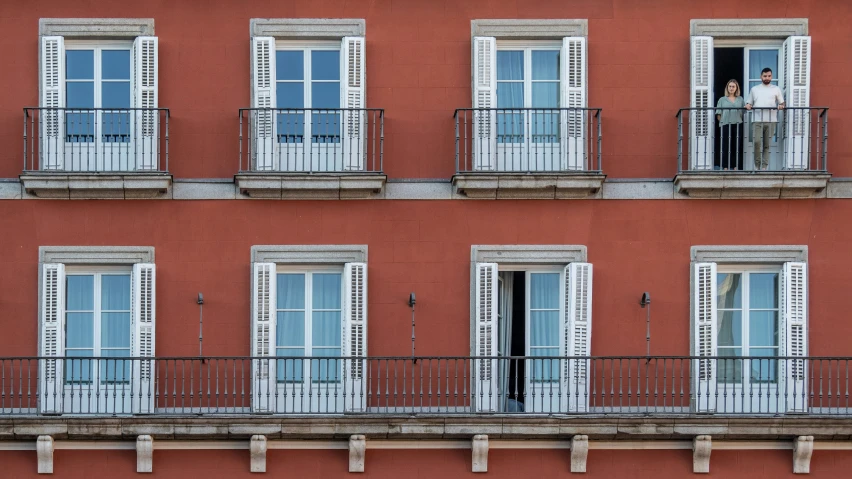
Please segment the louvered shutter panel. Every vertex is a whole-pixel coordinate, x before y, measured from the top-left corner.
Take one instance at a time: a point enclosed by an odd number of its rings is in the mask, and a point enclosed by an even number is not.
[[[276,325],[276,265],[272,263],[254,263],[252,291],[252,343],[251,347],[253,376],[252,381],[252,411],[257,412],[274,412],[277,396],[275,388],[277,383],[275,355]]]
[[[793,358],[807,358],[807,297],[807,263],[789,262],[784,264],[781,283],[782,295],[782,320],[779,327],[782,331],[782,337],[780,342],[782,349],[781,355]],[[786,391],[782,391],[786,400],[786,412],[807,412],[808,407],[807,376],[807,363],[805,359],[790,359],[781,361],[780,374],[781,378],[786,384]]]
[[[39,404],[39,413],[63,413],[64,382],[62,357],[64,356],[65,308],[65,269],[63,264],[43,264],[41,282],[41,341],[39,355],[46,359],[40,359]]]
[[[585,37],[564,37],[561,55],[561,90],[560,107],[573,110],[562,110],[561,115],[561,129],[560,133],[561,147],[561,165],[563,170],[581,171],[586,169],[586,159],[588,120],[586,111],[582,109],[587,107],[587,46]]]
[[[473,373],[476,385],[474,389],[476,409],[479,412],[497,412],[499,402],[498,393],[499,378],[495,377],[498,370],[497,361],[498,305],[498,265],[494,263],[476,263],[475,278],[475,356],[481,358],[474,360],[474,369]]]
[[[473,143],[472,147],[474,158],[474,169],[478,171],[494,170],[497,151],[496,104],[496,37],[473,37],[473,105],[474,109],[471,129]]]
[[[348,263],[344,265],[343,327],[342,336],[344,340],[342,355],[345,359],[343,363],[344,399],[344,410],[348,412],[366,411],[366,380],[367,362],[365,358],[367,354],[367,267],[366,263]]]
[[[275,169],[276,131],[276,123],[273,109],[277,106],[276,99],[276,84],[275,80],[276,68],[275,63],[276,57],[274,37],[252,37],[252,108],[256,109],[251,119],[252,123],[251,128],[254,139],[251,144],[254,169],[258,171],[270,171]]]
[[[131,366],[133,385],[131,397],[133,413],[146,414],[151,414],[155,412],[155,390],[156,370],[154,358],[155,354],[155,310],[156,278],[155,265],[148,263],[133,264],[132,273],[132,320],[131,333],[133,337],[131,345],[131,356],[141,359],[132,361]]]
[[[717,267],[716,263],[696,263],[694,267],[693,290],[694,323],[693,327],[694,337],[694,356],[707,357],[717,355],[717,330],[716,285]],[[717,361],[713,359],[696,359],[693,363],[694,392],[693,392],[696,409],[701,412],[715,412],[717,395],[716,380]]]
[[[690,110],[689,117],[690,151],[691,170],[712,170],[714,159],[714,129],[713,90],[712,86],[713,78],[713,37],[705,36],[692,36],[691,41],[691,107],[700,109]]]
[[[341,72],[344,79],[342,92],[343,100],[342,105],[346,109],[343,113],[342,132],[343,170],[348,171],[363,171],[365,167],[365,149],[366,143],[364,137],[366,133],[367,118],[364,109],[366,105],[365,96],[365,73],[366,69],[365,54],[365,37],[344,37],[342,41],[342,67]]]
[[[781,85],[785,99],[786,107],[810,107],[809,96],[811,57],[811,36],[791,36],[785,40],[782,50],[784,75],[781,79]],[[805,170],[809,168],[810,139],[810,110],[788,110],[784,112],[785,124],[785,168],[795,170]]]
[[[46,36],[41,38],[41,109],[39,119],[41,140],[39,144],[40,152],[40,170],[64,170],[65,131],[64,122],[64,113],[61,109],[65,107],[65,71],[64,37],[59,36]]]
[[[159,169],[158,161],[159,153],[158,149],[159,125],[158,98],[158,37],[141,36],[134,40],[133,50],[134,107],[142,110],[135,110],[135,121],[134,144],[130,150],[136,169],[142,171],[155,171]]]
[[[591,362],[589,358],[590,354],[592,299],[592,265],[588,263],[571,263],[564,269],[565,289],[565,312],[562,323],[561,348],[562,356],[570,358],[562,360],[561,381],[560,390],[562,399],[559,411],[572,412],[587,412],[589,407],[589,378]]]

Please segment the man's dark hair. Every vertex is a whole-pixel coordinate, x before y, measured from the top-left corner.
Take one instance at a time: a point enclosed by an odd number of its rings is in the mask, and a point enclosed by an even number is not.
[[[771,68],[767,68],[769,67],[765,68],[761,71],[761,74],[766,73],[772,73],[772,72]]]

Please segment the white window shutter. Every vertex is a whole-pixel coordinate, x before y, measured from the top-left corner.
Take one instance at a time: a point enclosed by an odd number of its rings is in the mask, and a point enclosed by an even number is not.
[[[712,170],[714,161],[714,111],[710,108],[714,106],[713,99],[713,60],[714,44],[713,37],[707,36],[692,36],[691,41],[691,77],[690,108],[704,108],[700,110],[690,110],[688,114],[690,142],[690,170]]]
[[[145,110],[136,110],[134,116],[135,127],[134,136],[134,143],[131,149],[135,169],[143,171],[156,171],[159,167],[158,163],[159,113],[156,109],[158,105],[158,38],[149,36],[141,36],[134,39],[133,50],[133,72],[134,88],[133,107]]]
[[[780,355],[793,358],[799,357],[803,358],[807,357],[808,332],[807,305],[808,294],[807,287],[807,263],[789,262],[784,264],[781,281],[781,300],[782,311],[780,328],[781,334],[780,343],[783,348]],[[807,362],[803,359],[781,360],[779,375],[786,384],[786,391],[782,392],[786,400],[786,412],[807,412],[808,407],[807,394]]]
[[[40,150],[41,170],[64,170],[65,133],[64,122],[64,112],[60,110],[65,107],[65,71],[64,37],[59,36],[46,36],[41,38],[41,109],[39,119],[41,140],[39,146]]]
[[[365,167],[365,149],[366,143],[364,137],[366,133],[367,119],[367,113],[363,110],[366,106],[365,94],[366,90],[365,79],[366,66],[365,55],[365,37],[343,37],[341,48],[341,54],[343,86],[342,91],[342,106],[346,109],[343,114],[342,128],[343,154],[343,170],[348,171],[363,171]]]
[[[473,37],[473,108],[486,110],[474,110],[473,115],[472,134],[474,162],[474,169],[478,171],[485,171],[494,170],[497,153],[497,146],[496,109],[496,74],[496,37]]]
[[[561,349],[563,357],[585,357],[577,359],[563,359],[560,390],[562,399],[559,411],[570,412],[587,412],[589,407],[589,374],[591,361],[587,358],[590,354],[592,302],[592,263],[571,263],[564,269],[565,287],[564,295],[565,311],[562,322]]]
[[[499,379],[495,377],[498,370],[497,361],[498,305],[498,265],[494,263],[475,263],[475,329],[476,333],[475,344],[475,356],[483,358],[474,360],[473,371],[476,387],[474,388],[476,409],[479,412],[497,412],[499,403],[498,392]]]
[[[349,412],[366,411],[366,376],[368,369],[366,358],[367,354],[367,267],[366,263],[346,263],[344,267],[343,314],[342,346],[344,393],[344,411]]]
[[[717,356],[717,312],[716,303],[717,289],[716,285],[717,269],[716,263],[696,263],[694,267],[693,288],[693,308],[694,356],[704,357]],[[715,412],[717,395],[716,384],[717,361],[712,359],[696,359],[692,367],[692,374],[694,378],[693,398],[698,412]]]
[[[155,412],[155,395],[156,367],[154,359],[146,360],[141,358],[155,358],[155,312],[156,278],[155,265],[148,263],[133,264],[132,273],[132,320],[131,333],[133,337],[131,344],[132,349],[131,356],[141,359],[131,361],[131,367],[133,382],[131,397],[133,413],[146,414],[151,414]]]
[[[63,363],[61,359],[64,355],[65,309],[65,269],[63,264],[42,264],[41,295],[40,347],[39,356],[58,359],[40,359],[39,406],[39,413],[63,413],[64,386]]]
[[[564,37],[561,55],[561,84],[560,107],[565,108],[587,108],[587,45],[585,37]],[[588,116],[586,110],[562,110],[561,115],[561,127],[560,131],[561,149],[561,166],[563,170],[581,171],[586,169],[587,132],[589,131]]]
[[[791,36],[786,39],[782,46],[783,75],[781,79],[781,85],[787,107],[810,107],[809,96],[811,61],[811,36]],[[795,170],[805,170],[809,168],[810,137],[810,110],[789,110],[784,112],[786,130],[784,147],[785,151],[785,168]]]
[[[252,378],[252,412],[275,412],[277,393],[276,363],[273,359],[276,355],[275,349],[276,333],[276,265],[272,263],[254,263],[253,268],[252,295],[252,328],[251,335],[252,341],[251,348],[253,377]]]
[[[255,110],[253,115],[251,129],[254,140],[250,144],[254,161],[254,169],[258,171],[269,171],[275,169],[276,129],[275,115],[273,110],[276,106],[276,60],[275,39],[271,37],[253,37],[251,61],[252,67],[252,108],[265,110]]]

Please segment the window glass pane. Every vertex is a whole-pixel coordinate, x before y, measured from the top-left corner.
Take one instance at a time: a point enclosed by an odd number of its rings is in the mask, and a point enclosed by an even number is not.
[[[92,373],[92,361],[87,359],[65,359],[64,364],[65,382],[86,383],[91,381]],[[72,358],[77,357],[93,357],[93,350],[72,350],[66,351],[66,357]]]
[[[743,379],[742,374],[742,364],[743,360],[739,359],[725,359],[731,357],[742,356],[742,349],[738,348],[719,348],[717,356],[719,356],[717,367],[717,373],[719,382],[733,384],[741,384]],[[715,392],[710,390],[709,394],[712,396]]]
[[[558,380],[559,376],[559,371],[560,359],[531,359],[532,365],[532,382],[548,382]],[[537,357],[553,357],[559,355],[558,348],[540,348],[530,350],[530,356]]]
[[[66,104],[67,108],[94,108],[94,82],[68,82],[66,85]]]
[[[304,320],[305,316],[303,312],[277,312],[276,346],[304,346],[305,338],[305,329]]]
[[[559,104],[559,84],[555,82],[538,82],[532,84],[532,108],[558,108]]]
[[[124,313],[101,313],[101,346],[104,348],[130,348],[130,312]]]
[[[751,373],[751,380],[755,382],[768,383],[773,383],[777,382],[778,359],[753,359],[749,360]],[[752,357],[773,357],[778,355],[777,348],[752,348],[749,355]]]
[[[559,286],[561,273],[530,273],[530,309],[559,309]]]
[[[129,142],[130,138],[130,112],[117,113],[105,112],[102,115],[101,135],[104,142]]]
[[[778,346],[778,312],[774,311],[751,311],[749,323],[749,341],[751,346]]]
[[[749,79],[759,79],[761,75],[761,71],[765,68],[770,68],[773,72],[773,78],[777,80],[778,74],[778,49],[772,49],[770,50],[749,50]]]
[[[90,275],[68,275],[66,278],[67,289],[66,290],[66,311],[90,311],[94,309],[94,294],[93,290],[94,280],[94,276]]]
[[[130,275],[103,275],[101,278],[101,306],[102,310],[130,310]]]
[[[313,312],[312,318],[313,322],[312,327],[312,346],[334,346],[339,347],[341,344],[341,312]],[[314,355],[317,355],[317,348],[313,348]]]
[[[742,346],[742,313],[739,311],[718,311],[718,316],[719,324],[717,334],[717,344],[719,347],[730,346]]]
[[[276,115],[277,121],[277,134],[279,143],[302,143],[304,138],[304,112],[296,113],[280,113]]]
[[[66,327],[65,334],[66,348],[92,348],[94,345],[94,330],[93,313],[78,313],[68,312],[66,315]]]
[[[530,311],[530,347],[553,346],[558,346],[559,342],[559,311]]]
[[[301,348],[287,349],[277,349],[277,356],[292,359],[281,359],[276,362],[276,374],[278,382],[301,382],[303,377],[304,361],[300,358],[304,357],[304,349]]]
[[[750,283],[750,293],[749,304],[751,309],[773,309],[778,307],[778,296],[779,286],[778,281],[779,277],[778,273],[753,273],[749,275]]]
[[[304,80],[304,51],[276,51],[276,80]]]
[[[496,55],[497,63],[497,80],[523,80],[523,51],[498,51]]]
[[[81,79],[86,80],[90,80],[94,79],[94,50],[66,50],[66,79],[71,80]]]
[[[532,80],[559,80],[559,50],[553,50],[551,51],[532,51],[531,59],[532,63]]]
[[[304,108],[304,84],[300,82],[288,83],[279,82],[276,86],[276,98],[277,108]]]
[[[313,299],[312,304],[314,309],[340,309],[341,305],[341,289],[342,275],[339,273],[323,273],[321,274],[313,274],[313,280],[312,284],[313,290]]]
[[[101,106],[104,108],[130,108],[130,82],[104,82],[102,85],[102,102]]]
[[[498,82],[497,87],[497,108],[523,108],[523,83],[512,83]]]
[[[737,309],[742,307],[741,277],[741,273],[717,273],[717,308],[730,309],[732,308]]]
[[[109,80],[130,80],[130,50],[102,50],[102,79]]]
[[[342,363],[341,359],[311,359],[311,376],[313,382],[338,382],[340,378]],[[340,348],[315,348],[313,351],[313,356],[318,357],[340,357]]]
[[[278,309],[305,309],[305,274],[277,274],[277,295],[276,300]]]
[[[311,51],[311,76],[312,80],[340,80],[340,51]]]
[[[312,101],[311,108],[328,109],[335,109],[340,107],[340,86],[339,82],[312,82]]]
[[[134,363],[130,360],[114,359],[99,359],[98,362],[100,366],[100,381],[103,383],[116,383],[129,382],[131,375],[131,364],[134,371],[138,371],[139,366],[139,362]],[[130,349],[114,349],[112,350],[103,350],[101,356],[103,358],[125,358],[130,357]]]
[[[339,142],[340,132],[340,118],[339,113],[314,113],[311,115],[312,121],[311,129],[312,129],[311,141],[317,143],[335,143]]]

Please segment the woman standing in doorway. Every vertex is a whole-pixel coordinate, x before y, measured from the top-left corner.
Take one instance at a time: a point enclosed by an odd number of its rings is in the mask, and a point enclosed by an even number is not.
[[[743,170],[742,146],[743,124],[743,110],[745,103],[741,93],[740,85],[734,78],[727,82],[725,89],[725,95],[718,100],[716,107],[716,118],[720,125],[721,135],[719,144],[719,163],[715,165],[716,169],[733,170]]]

